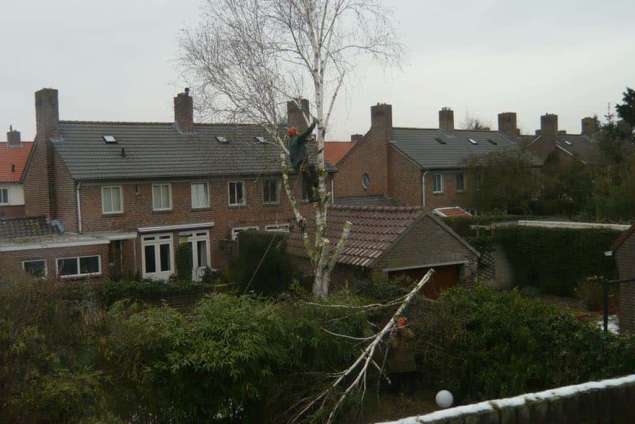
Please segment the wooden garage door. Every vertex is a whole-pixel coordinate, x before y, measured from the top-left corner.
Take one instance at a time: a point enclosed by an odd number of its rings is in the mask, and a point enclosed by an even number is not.
[[[428,298],[433,299],[437,299],[443,291],[455,286],[459,283],[459,275],[460,265],[452,265],[454,266],[435,267],[435,273],[432,278],[423,289],[423,294]],[[406,276],[414,281],[420,280],[430,268],[419,268],[418,269],[390,272],[389,278]]]

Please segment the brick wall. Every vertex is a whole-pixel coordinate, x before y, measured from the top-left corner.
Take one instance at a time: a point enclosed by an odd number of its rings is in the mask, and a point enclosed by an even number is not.
[[[52,212],[52,217],[60,220],[64,223],[66,231],[78,232],[75,184],[68,169],[57,153],[54,153],[52,166],[55,184],[55,190],[53,194],[55,199],[55,208]]]
[[[464,187],[467,191],[469,182],[466,173],[460,170],[454,171],[429,171],[426,175],[425,179],[426,183],[426,209],[433,209],[443,207],[450,207],[454,206],[469,207],[468,202],[468,195],[465,191],[461,192],[457,191],[456,179],[456,175],[460,173],[464,173]],[[443,193],[433,193],[433,179],[435,174],[441,174],[443,177]]]
[[[462,279],[464,284],[470,284],[474,282],[479,258],[469,249],[432,218],[426,215],[412,226],[406,235],[401,238],[385,256],[381,258],[375,266],[377,270],[411,267],[415,266],[467,261],[468,264],[463,272]]]
[[[0,206],[0,218],[6,218],[25,217],[25,205],[19,205],[17,206]]]
[[[631,333],[635,333],[635,283],[626,283],[620,285],[620,297],[619,317],[620,331]],[[620,247],[615,253],[615,257],[617,264],[620,279],[626,279],[635,278],[635,236],[630,236]]]
[[[397,200],[400,205],[409,206],[422,206],[422,173],[419,167],[403,154],[391,146],[388,149],[388,197]]]
[[[92,246],[83,246],[29,250],[10,252],[2,252],[0,255],[0,270],[19,272],[21,268],[22,261],[26,260],[43,259],[47,260],[48,278],[56,278],[56,259],[69,257],[84,256],[101,255],[102,278],[110,277],[108,265],[109,260],[108,249],[108,245],[94,245]]]
[[[47,170],[47,146],[45,141],[40,141],[37,136],[25,172],[24,183],[25,205],[25,211],[27,216],[50,216],[50,207],[48,191],[49,177]]]

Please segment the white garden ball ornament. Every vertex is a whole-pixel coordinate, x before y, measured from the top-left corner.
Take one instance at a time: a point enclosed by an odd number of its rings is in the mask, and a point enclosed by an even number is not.
[[[436,395],[435,399],[437,404],[440,408],[444,409],[448,408],[452,406],[454,401],[453,396],[451,392],[447,390],[440,390]]]

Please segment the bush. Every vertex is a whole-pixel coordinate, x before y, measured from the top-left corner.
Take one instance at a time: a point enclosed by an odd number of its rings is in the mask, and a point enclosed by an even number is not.
[[[108,281],[101,283],[96,283],[91,286],[96,300],[101,305],[107,307],[120,300],[126,299],[136,302],[156,301],[176,296],[183,296],[187,295],[196,296],[200,296],[214,291],[214,285],[209,283],[202,282],[184,281],[170,282],[166,283],[148,280],[142,281],[117,281],[119,282]]]
[[[493,240],[501,244],[513,269],[515,284],[520,287],[531,286],[537,287],[544,293],[562,296],[573,296],[578,282],[590,276],[596,275],[612,280],[618,276],[613,258],[604,256],[604,252],[609,250],[616,237],[616,232],[608,230],[598,230],[550,229],[518,227],[496,228]]]
[[[228,280],[238,283],[241,293],[251,292],[265,296],[274,296],[287,291],[297,275],[286,252],[286,233],[247,231],[239,233],[238,240],[238,255],[230,264],[228,272]]]
[[[593,380],[629,374],[635,372],[635,340],[604,333],[592,324],[579,321],[570,314],[558,310],[541,302],[525,298],[516,291],[504,292],[478,287],[474,289],[452,289],[442,297],[426,320],[414,323],[420,369],[426,370],[439,388],[447,388],[465,400],[481,400],[510,396]]]

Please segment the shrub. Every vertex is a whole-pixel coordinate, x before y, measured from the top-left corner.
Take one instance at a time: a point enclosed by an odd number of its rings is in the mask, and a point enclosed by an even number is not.
[[[635,340],[604,333],[592,324],[578,321],[569,313],[560,311],[541,302],[525,298],[515,291],[505,293],[479,287],[475,289],[452,289],[443,296],[427,319],[414,324],[420,369],[428,371],[438,387],[448,388],[463,399],[480,400],[510,396],[544,389],[633,373],[635,369]]]
[[[238,284],[242,293],[249,292],[266,296],[274,296],[288,290],[296,275],[286,251],[286,234],[277,232],[265,232],[248,231],[239,233],[238,240],[239,247],[238,256],[229,264],[228,279]]]

